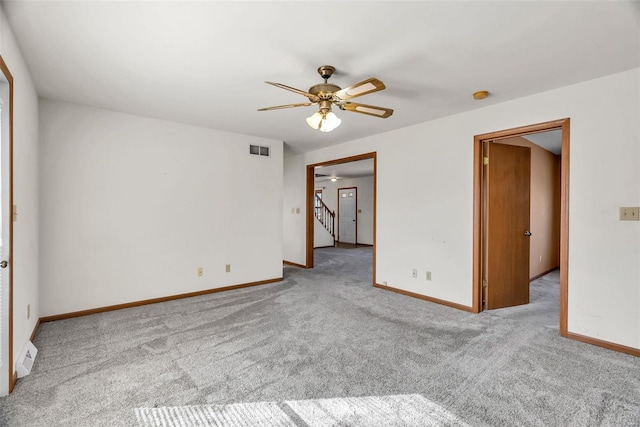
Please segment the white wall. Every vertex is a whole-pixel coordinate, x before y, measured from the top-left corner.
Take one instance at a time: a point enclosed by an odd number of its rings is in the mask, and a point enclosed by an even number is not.
[[[13,345],[14,366],[19,352],[30,337],[40,316],[38,283],[39,277],[38,195],[38,100],[32,80],[10,27],[3,12],[0,8],[0,52],[14,79],[13,122],[14,139],[13,152],[13,190],[14,204],[17,205],[18,219],[14,224],[13,257],[11,264],[13,271]],[[27,319],[27,304],[31,307],[30,319]]]
[[[333,237],[330,233],[318,219],[314,217],[314,248],[330,247],[334,246],[335,242]]]
[[[342,188],[357,187],[357,208],[359,212],[357,214],[357,243],[373,245],[373,177],[348,178],[342,179],[335,182],[327,180],[316,183],[315,189],[323,189],[323,195],[324,201],[328,208],[336,213],[336,225],[338,220],[338,189]]]
[[[377,199],[377,283],[387,281],[390,286],[470,306],[472,302],[473,143],[474,135],[567,117],[571,117],[570,174],[569,287],[568,328],[571,332],[640,349],[640,222],[622,222],[617,219],[619,206],[640,206],[640,68],[629,71],[503,103],[286,159],[285,177],[295,176],[306,165],[373,151],[378,154]],[[286,239],[297,242],[284,248],[285,258],[295,262],[303,261],[304,224],[292,221],[285,214],[284,223]],[[289,203],[304,206],[304,180],[285,180],[284,192]],[[422,280],[425,270],[432,270],[432,281]],[[419,269],[419,280],[411,277],[411,268]]]
[[[288,157],[284,159],[283,184],[283,189],[292,188],[296,191],[284,191],[283,196],[283,224],[286,225],[283,229],[283,260],[295,263],[302,265],[306,265],[305,230],[306,230],[305,215],[306,169],[300,156]],[[299,213],[295,213],[299,209]]]
[[[41,231],[41,315],[46,316],[178,294],[282,277],[282,142],[234,134],[43,99],[40,103]],[[249,156],[249,143],[271,146],[271,157]],[[197,267],[204,267],[204,277],[197,277]],[[225,264],[231,264],[231,273],[225,273]]]

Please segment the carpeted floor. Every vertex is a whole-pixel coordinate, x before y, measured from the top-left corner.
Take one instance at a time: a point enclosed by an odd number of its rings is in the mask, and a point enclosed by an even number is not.
[[[371,248],[343,249],[317,249],[315,270],[284,267],[284,282],[43,324],[35,343],[39,352],[32,374],[19,381],[13,394],[0,400],[0,426],[289,425],[384,426],[399,425],[542,426],[640,426],[640,359],[559,337],[557,327],[515,311],[494,310],[475,315],[371,287]],[[246,418],[232,418],[238,413],[263,415]],[[175,414],[184,424],[170,421]]]
[[[279,402],[257,402],[223,405],[208,405],[154,408],[138,408],[136,413],[141,426],[153,427],[193,425],[222,426],[244,426],[251,425],[292,427],[301,426],[315,427],[356,425],[361,426],[433,426],[470,427],[468,425],[438,405],[419,395],[411,395],[338,398]]]
[[[530,283],[530,304],[494,310],[492,310],[492,313],[503,318],[529,323],[534,326],[545,326],[559,331],[559,327],[560,275],[559,269],[557,269],[535,280]]]

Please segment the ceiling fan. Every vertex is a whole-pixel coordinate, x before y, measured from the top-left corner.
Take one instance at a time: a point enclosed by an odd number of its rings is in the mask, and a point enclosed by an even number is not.
[[[325,174],[315,173],[315,175],[316,181],[324,179],[325,180],[329,180],[333,182],[335,182],[340,179],[342,179],[342,178],[337,176],[334,174],[329,175]]]
[[[334,66],[325,65],[318,68],[318,72],[325,82],[310,87],[308,92],[278,83],[266,81],[268,84],[303,95],[308,98],[309,102],[290,104],[259,109],[258,111],[264,111],[315,105],[319,105],[319,111],[307,118],[307,122],[311,128],[325,132],[329,132],[338,127],[342,121],[332,112],[332,104],[343,110],[360,113],[382,118],[386,118],[394,114],[392,109],[350,102],[349,99],[385,89],[383,82],[375,78],[370,78],[343,89],[327,81],[335,71]]]

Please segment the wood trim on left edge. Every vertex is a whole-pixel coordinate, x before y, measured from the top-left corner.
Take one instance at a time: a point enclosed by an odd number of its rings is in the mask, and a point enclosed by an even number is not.
[[[481,229],[483,221],[482,212],[482,192],[483,170],[483,158],[482,139],[478,136],[474,136],[474,155],[473,164],[474,168],[473,172],[474,180],[473,213],[474,220],[473,223],[473,257],[472,276],[473,280],[472,293],[472,311],[479,314],[482,310],[482,286],[481,282],[482,266],[481,268],[482,258],[482,236]]]
[[[306,246],[306,251],[305,268],[313,268],[314,264],[314,208],[315,186],[315,168],[312,164],[306,167]]]
[[[8,346],[9,393],[12,392],[17,380],[17,374],[14,369],[13,356],[13,263],[13,208],[14,204],[13,193],[13,141],[14,133],[13,118],[14,114],[13,101],[14,96],[13,81],[13,77],[1,55],[0,58],[0,70],[4,75],[8,82],[9,88],[9,148],[9,204],[10,208],[9,229],[9,265],[10,267],[8,277],[9,286],[8,309],[8,337],[9,341]]]
[[[150,299],[115,305],[101,307],[85,310],[44,317],[40,318],[38,322],[42,323],[66,319],[83,316],[117,310],[135,307],[169,301],[186,298],[221,292],[248,287],[283,281],[283,277],[241,284],[193,292],[180,294],[164,297]]]

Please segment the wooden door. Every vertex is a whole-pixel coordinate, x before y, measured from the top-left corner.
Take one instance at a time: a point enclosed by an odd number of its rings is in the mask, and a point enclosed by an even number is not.
[[[529,245],[531,148],[494,143],[486,143],[485,156],[489,159],[486,166],[485,197],[485,216],[486,220],[485,239],[485,300],[487,310],[529,303]]]
[[[345,243],[356,244],[356,231],[357,219],[356,215],[357,203],[357,188],[346,188],[344,189],[339,189],[338,195],[339,199],[338,208],[338,217],[339,235],[338,242]]]

